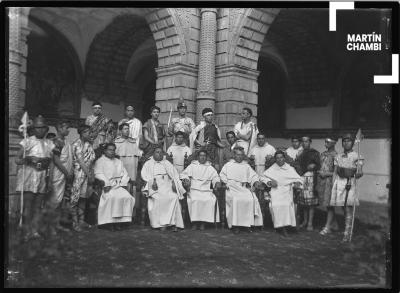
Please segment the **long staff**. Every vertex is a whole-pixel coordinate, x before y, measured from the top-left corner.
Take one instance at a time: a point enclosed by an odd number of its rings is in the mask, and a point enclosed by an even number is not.
[[[22,167],[22,184],[20,198],[20,212],[19,227],[22,227],[23,217],[23,196],[25,181],[25,162]],[[24,140],[26,143],[27,136],[27,132],[28,116],[27,112],[25,112],[21,120],[22,122],[22,124],[19,128],[19,130],[22,130],[24,135]],[[26,154],[26,149],[24,144],[23,147],[23,161],[26,161],[25,160]]]

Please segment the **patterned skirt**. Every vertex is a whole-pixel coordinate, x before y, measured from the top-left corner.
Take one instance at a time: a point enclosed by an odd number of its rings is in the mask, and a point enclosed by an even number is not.
[[[302,177],[304,181],[303,188],[304,188],[300,193],[297,202],[298,204],[308,206],[313,206],[318,205],[319,202],[316,189],[315,188],[315,179],[316,179],[313,172],[306,172]]]

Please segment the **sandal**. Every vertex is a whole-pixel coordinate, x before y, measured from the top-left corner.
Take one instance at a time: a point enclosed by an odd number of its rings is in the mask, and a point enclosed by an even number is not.
[[[319,234],[324,236],[328,234],[331,234],[332,233],[331,229],[327,228],[329,227],[324,227],[320,232]]]

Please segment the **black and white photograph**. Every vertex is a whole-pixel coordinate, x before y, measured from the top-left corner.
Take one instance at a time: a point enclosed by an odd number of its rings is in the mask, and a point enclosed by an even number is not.
[[[399,178],[392,179],[392,168],[399,165],[392,155],[399,153],[391,128],[398,134],[395,118],[399,113],[399,2],[201,2],[69,1],[28,2],[2,1],[1,6],[5,22],[5,123],[4,226],[4,287],[9,288],[192,288],[393,289],[399,291],[399,276],[394,271],[398,249],[393,240],[399,229],[392,220],[392,191]]]

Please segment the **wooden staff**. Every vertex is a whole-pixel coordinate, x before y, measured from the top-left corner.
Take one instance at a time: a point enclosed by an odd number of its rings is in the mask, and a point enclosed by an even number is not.
[[[19,227],[22,227],[23,217],[23,197],[25,178],[25,162],[24,163],[22,167],[22,184],[20,198],[20,203],[21,201],[20,207],[21,207],[19,223]],[[26,141],[27,137],[28,116],[28,114],[29,113],[25,112],[21,120],[22,121],[22,125],[19,128],[19,130],[22,130],[24,135],[24,141]],[[25,160],[26,154],[26,149],[24,145],[23,148],[23,161],[25,161]]]

